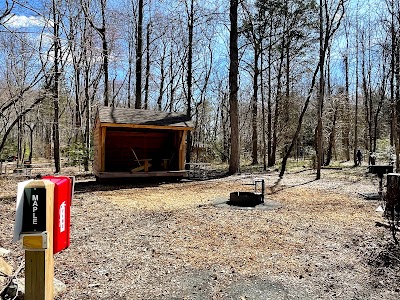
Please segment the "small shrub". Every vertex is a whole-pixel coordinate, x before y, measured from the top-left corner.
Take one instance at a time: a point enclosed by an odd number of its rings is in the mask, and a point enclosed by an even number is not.
[[[67,157],[67,161],[64,166],[77,166],[82,165],[84,157],[84,147],[82,143],[74,143],[69,146],[63,149],[63,154]]]

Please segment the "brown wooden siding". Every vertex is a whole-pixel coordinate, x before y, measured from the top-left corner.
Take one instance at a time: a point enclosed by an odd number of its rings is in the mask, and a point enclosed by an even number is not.
[[[178,173],[179,170],[183,170],[185,165],[186,143],[187,131],[193,129],[186,123],[173,123],[163,120],[142,122],[142,124],[134,124],[110,123],[101,121],[98,114],[96,118],[94,130],[94,148],[93,171],[95,175],[101,177],[111,173],[114,178],[120,172],[122,177],[124,174],[150,176],[152,171],[157,177],[157,174],[180,176],[185,173]],[[138,167],[138,160],[145,159],[151,160],[151,166],[148,173],[141,171],[132,173],[131,170]],[[114,110],[114,117],[120,117],[121,113]],[[145,113],[140,111],[135,113],[140,116]],[[152,116],[156,113],[147,113],[146,115]],[[166,170],[166,166],[165,161],[169,162]],[[170,173],[167,171],[175,171]],[[166,118],[167,121],[171,119]]]

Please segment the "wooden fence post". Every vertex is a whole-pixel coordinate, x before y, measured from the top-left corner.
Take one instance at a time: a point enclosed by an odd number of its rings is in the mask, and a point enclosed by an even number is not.
[[[39,180],[37,181],[33,181],[26,186],[25,189],[45,189],[46,193],[45,206],[45,231],[40,236],[40,232],[23,233],[22,240],[23,246],[25,250],[25,294],[24,299],[29,300],[53,300],[53,294],[54,268],[53,245],[53,226],[54,204],[54,183],[47,181]]]

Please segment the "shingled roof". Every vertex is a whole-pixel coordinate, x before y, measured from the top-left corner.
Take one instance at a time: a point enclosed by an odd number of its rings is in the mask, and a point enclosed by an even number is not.
[[[190,118],[183,114],[156,111],[137,109],[124,108],[116,107],[100,107],[98,112],[99,119],[101,123],[126,124],[144,125],[155,126],[167,126],[180,127],[193,128],[193,123]]]

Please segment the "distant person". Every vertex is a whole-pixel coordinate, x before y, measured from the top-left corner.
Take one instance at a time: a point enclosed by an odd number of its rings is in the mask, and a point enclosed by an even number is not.
[[[374,152],[371,151],[369,157],[370,161],[370,165],[375,165],[376,161],[376,157]]]
[[[362,156],[362,152],[359,150],[358,149],[356,154],[357,160],[357,166],[361,166]]]

